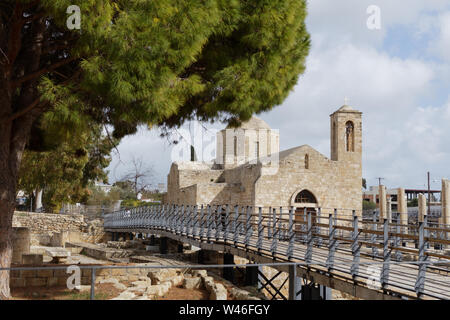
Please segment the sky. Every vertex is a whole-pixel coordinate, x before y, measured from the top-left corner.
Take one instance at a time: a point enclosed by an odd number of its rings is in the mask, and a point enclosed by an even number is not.
[[[383,177],[382,183],[389,187],[426,188],[428,170],[431,175],[431,188],[440,189],[440,178],[450,178],[450,0],[309,0],[307,24],[312,43],[306,66],[306,70],[289,96],[281,105],[268,112],[257,115],[280,133],[280,150],[308,144],[329,158],[330,154],[330,128],[329,115],[342,106],[346,98],[351,106],[363,113],[363,175],[369,185],[378,185],[377,177]],[[142,159],[148,168],[152,168],[154,185],[167,182],[167,177],[177,147],[160,137],[157,129],[140,128],[137,134],[123,138],[114,155],[109,169],[109,183],[120,179],[131,169],[130,161],[133,157]],[[224,128],[220,123],[213,126],[206,124],[206,134]],[[194,123],[184,125],[183,136],[193,133]]]

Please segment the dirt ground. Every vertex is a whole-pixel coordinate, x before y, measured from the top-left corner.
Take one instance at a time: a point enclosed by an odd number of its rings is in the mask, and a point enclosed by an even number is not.
[[[206,290],[202,289],[187,289],[179,287],[172,287],[166,295],[158,299],[159,300],[187,300],[185,299],[194,300],[209,300],[209,294]]]
[[[50,288],[40,287],[16,288],[11,290],[12,300],[90,300],[90,292],[78,292],[75,290],[70,290],[63,286],[64,287],[54,287]],[[100,300],[108,300],[117,296],[120,294],[121,290],[116,289],[112,284],[97,284],[95,287],[95,299]]]

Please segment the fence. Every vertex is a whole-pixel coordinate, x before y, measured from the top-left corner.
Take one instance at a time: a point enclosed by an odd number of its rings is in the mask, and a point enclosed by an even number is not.
[[[449,226],[437,224],[429,225],[427,216],[416,224],[399,224],[395,220],[381,219],[375,214],[369,219],[355,210],[325,208],[267,207],[243,207],[226,205],[204,206],[165,205],[159,206],[137,208],[106,215],[104,222],[105,229],[145,233],[148,230],[159,230],[190,238],[208,242],[220,242],[254,250],[261,254],[288,260],[299,259],[309,263],[313,258],[313,248],[323,248],[327,250],[326,256],[321,252],[321,258],[325,260],[328,271],[336,270],[337,252],[345,254],[350,257],[351,267],[339,271],[349,273],[353,276],[367,277],[358,267],[362,256],[381,260],[383,264],[380,280],[384,287],[393,284],[389,282],[390,264],[401,261],[406,256],[421,263],[416,276],[414,289],[418,295],[423,294],[427,267],[425,263],[431,259],[441,259],[441,263],[450,261],[450,256],[444,251],[430,250],[430,244],[439,249],[450,244],[447,236],[450,231]],[[299,243],[307,249],[298,248]]]

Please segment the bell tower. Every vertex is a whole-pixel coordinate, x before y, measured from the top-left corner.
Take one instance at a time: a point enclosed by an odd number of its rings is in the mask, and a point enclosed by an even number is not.
[[[331,124],[331,160],[336,161],[349,161],[355,164],[359,164],[361,167],[362,157],[362,112],[360,112],[347,105],[344,105],[337,111],[330,115]]]

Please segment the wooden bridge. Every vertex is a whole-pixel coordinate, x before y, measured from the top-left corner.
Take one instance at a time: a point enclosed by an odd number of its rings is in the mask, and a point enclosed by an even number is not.
[[[426,216],[416,224],[401,225],[394,220],[380,219],[374,214],[364,218],[353,210],[318,208],[314,210],[294,207],[284,208],[243,207],[226,205],[199,206],[161,205],[124,210],[106,215],[104,225],[106,231],[157,235],[193,245],[206,250],[213,250],[242,257],[256,263],[283,262],[287,264],[274,266],[277,270],[289,273],[289,299],[296,299],[298,295],[298,278],[329,288],[335,289],[363,299],[450,299],[450,252],[444,249],[450,244],[447,236],[450,232],[450,226],[429,223]]]

